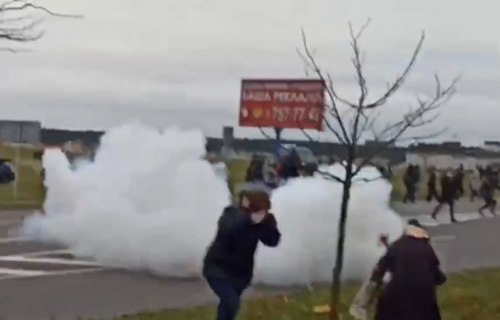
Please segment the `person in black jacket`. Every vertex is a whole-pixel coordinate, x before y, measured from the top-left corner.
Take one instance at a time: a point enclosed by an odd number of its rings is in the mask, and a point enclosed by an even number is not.
[[[207,251],[204,261],[203,274],[209,285],[219,300],[217,311],[217,320],[234,320],[238,312],[242,293],[250,284],[253,277],[254,258],[258,243],[262,242],[265,246],[275,247],[279,244],[281,235],[277,227],[277,223],[273,214],[269,213],[271,207],[269,196],[265,191],[245,191],[241,194],[239,207],[231,206],[225,208],[218,222],[218,229],[214,240]]]
[[[480,194],[484,201],[484,205],[477,210],[484,217],[484,209],[488,209],[494,215],[496,215],[495,211],[497,203],[495,199],[495,190],[500,188],[498,180],[498,172],[492,171],[487,175],[483,177],[480,187]]]
[[[259,157],[258,155],[254,155],[251,161],[247,170],[246,175],[245,181],[248,182],[260,181],[264,181],[264,160]]]
[[[406,194],[405,194],[402,202],[407,203],[408,200],[413,203],[415,203],[416,193],[416,181],[415,183],[416,173],[415,175],[416,170],[414,165],[410,164],[407,168],[404,178],[404,182],[406,190]]]
[[[286,156],[284,160],[282,168],[280,172],[281,179],[286,180],[290,179],[291,178],[296,178],[300,176],[300,172],[303,168],[302,162],[300,157],[295,149],[292,149],[289,155]]]
[[[440,263],[438,258],[429,242],[429,236],[417,220],[412,220],[406,229],[404,235],[389,246],[385,255],[381,258],[372,274],[371,281],[380,287],[385,273],[390,272],[391,278],[380,295],[376,305],[375,320],[441,320],[436,294],[436,287],[442,285],[448,280],[440,267]]]
[[[463,182],[464,178],[464,168],[462,164],[460,164],[459,168],[456,170],[453,176],[454,182],[456,185],[456,196],[455,194],[456,199],[460,199],[464,194]]]
[[[451,222],[453,223],[457,222],[454,215],[454,206],[456,198],[457,188],[457,179],[454,179],[453,174],[453,170],[449,169],[447,172],[442,175],[440,183],[441,185],[441,194],[439,198],[439,204],[435,208],[431,216],[435,220],[437,216],[443,205],[447,204],[449,206]]]
[[[434,167],[430,167],[428,171],[427,190],[427,195],[426,200],[429,202],[435,199],[439,202],[439,198],[437,190],[437,175],[436,170]]]

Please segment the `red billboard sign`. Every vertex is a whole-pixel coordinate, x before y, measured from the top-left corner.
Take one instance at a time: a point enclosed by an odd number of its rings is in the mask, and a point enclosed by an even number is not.
[[[321,131],[323,122],[325,101],[325,84],[322,80],[302,79],[277,80],[275,79],[263,80],[243,79],[241,86],[240,110],[239,115],[239,125],[245,127],[269,127],[288,128],[313,129]]]

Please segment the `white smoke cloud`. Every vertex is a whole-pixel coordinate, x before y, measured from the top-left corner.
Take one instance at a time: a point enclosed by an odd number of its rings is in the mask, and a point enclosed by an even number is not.
[[[48,192],[44,215],[36,214],[29,217],[23,223],[22,234],[45,242],[61,244],[71,249],[77,256],[94,259],[104,264],[136,270],[147,270],[156,274],[182,277],[199,275],[204,254],[215,234],[217,221],[223,209],[229,202],[230,195],[219,168],[218,174],[207,161],[203,160],[205,141],[200,131],[184,131],[169,128],[163,132],[138,124],[116,127],[105,134],[94,163],[81,164],[72,171],[65,156],[59,150],[47,151],[43,158]],[[256,282],[281,285],[302,284],[330,279],[334,258],[341,194],[341,184],[318,177],[296,179],[274,191],[272,197],[273,207],[282,235],[282,244],[277,248],[259,248],[256,269]],[[390,184],[381,179],[368,183],[357,183],[352,190],[347,229],[344,276],[350,278],[363,277],[383,251],[377,240],[380,233],[388,233],[392,239],[402,234],[403,222],[389,207]],[[371,177],[378,174],[374,168],[362,170],[362,176]],[[341,174],[342,167],[334,167],[329,169]]]

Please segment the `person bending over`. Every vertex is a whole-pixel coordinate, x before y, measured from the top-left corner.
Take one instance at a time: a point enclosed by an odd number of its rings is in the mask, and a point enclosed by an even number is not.
[[[209,247],[204,260],[203,275],[212,290],[219,299],[219,304],[217,310],[217,320],[234,320],[238,312],[242,293],[250,285],[253,275],[255,253],[259,242],[270,247],[277,247],[281,238],[274,215],[268,212],[271,208],[269,196],[265,191],[245,191],[241,193],[239,206],[229,206],[225,208],[218,222],[218,228],[215,238]]]
[[[446,282],[446,276],[441,270],[439,260],[429,242],[429,236],[417,220],[408,221],[408,226],[403,236],[389,246],[387,252],[380,260],[372,275],[372,282],[380,284],[387,272],[391,273],[391,278],[380,294],[376,305],[375,320],[441,320],[436,294],[436,288]]]

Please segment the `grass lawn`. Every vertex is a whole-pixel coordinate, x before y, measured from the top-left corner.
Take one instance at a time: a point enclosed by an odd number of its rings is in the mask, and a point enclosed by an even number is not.
[[[450,276],[447,284],[439,289],[439,302],[443,320],[491,320],[500,319],[500,268],[492,268],[459,273]],[[316,305],[324,305],[328,300],[328,291],[324,288],[317,288],[312,292],[254,300],[249,300],[245,302],[238,320],[294,320],[327,319],[327,315],[314,314],[312,310]],[[146,313],[121,317],[114,320],[215,320],[215,306],[203,306],[185,309],[160,311],[156,313]],[[346,312],[357,290],[356,286],[345,286],[343,291],[342,304],[342,312]],[[347,320],[352,319],[345,313],[342,319]]]

